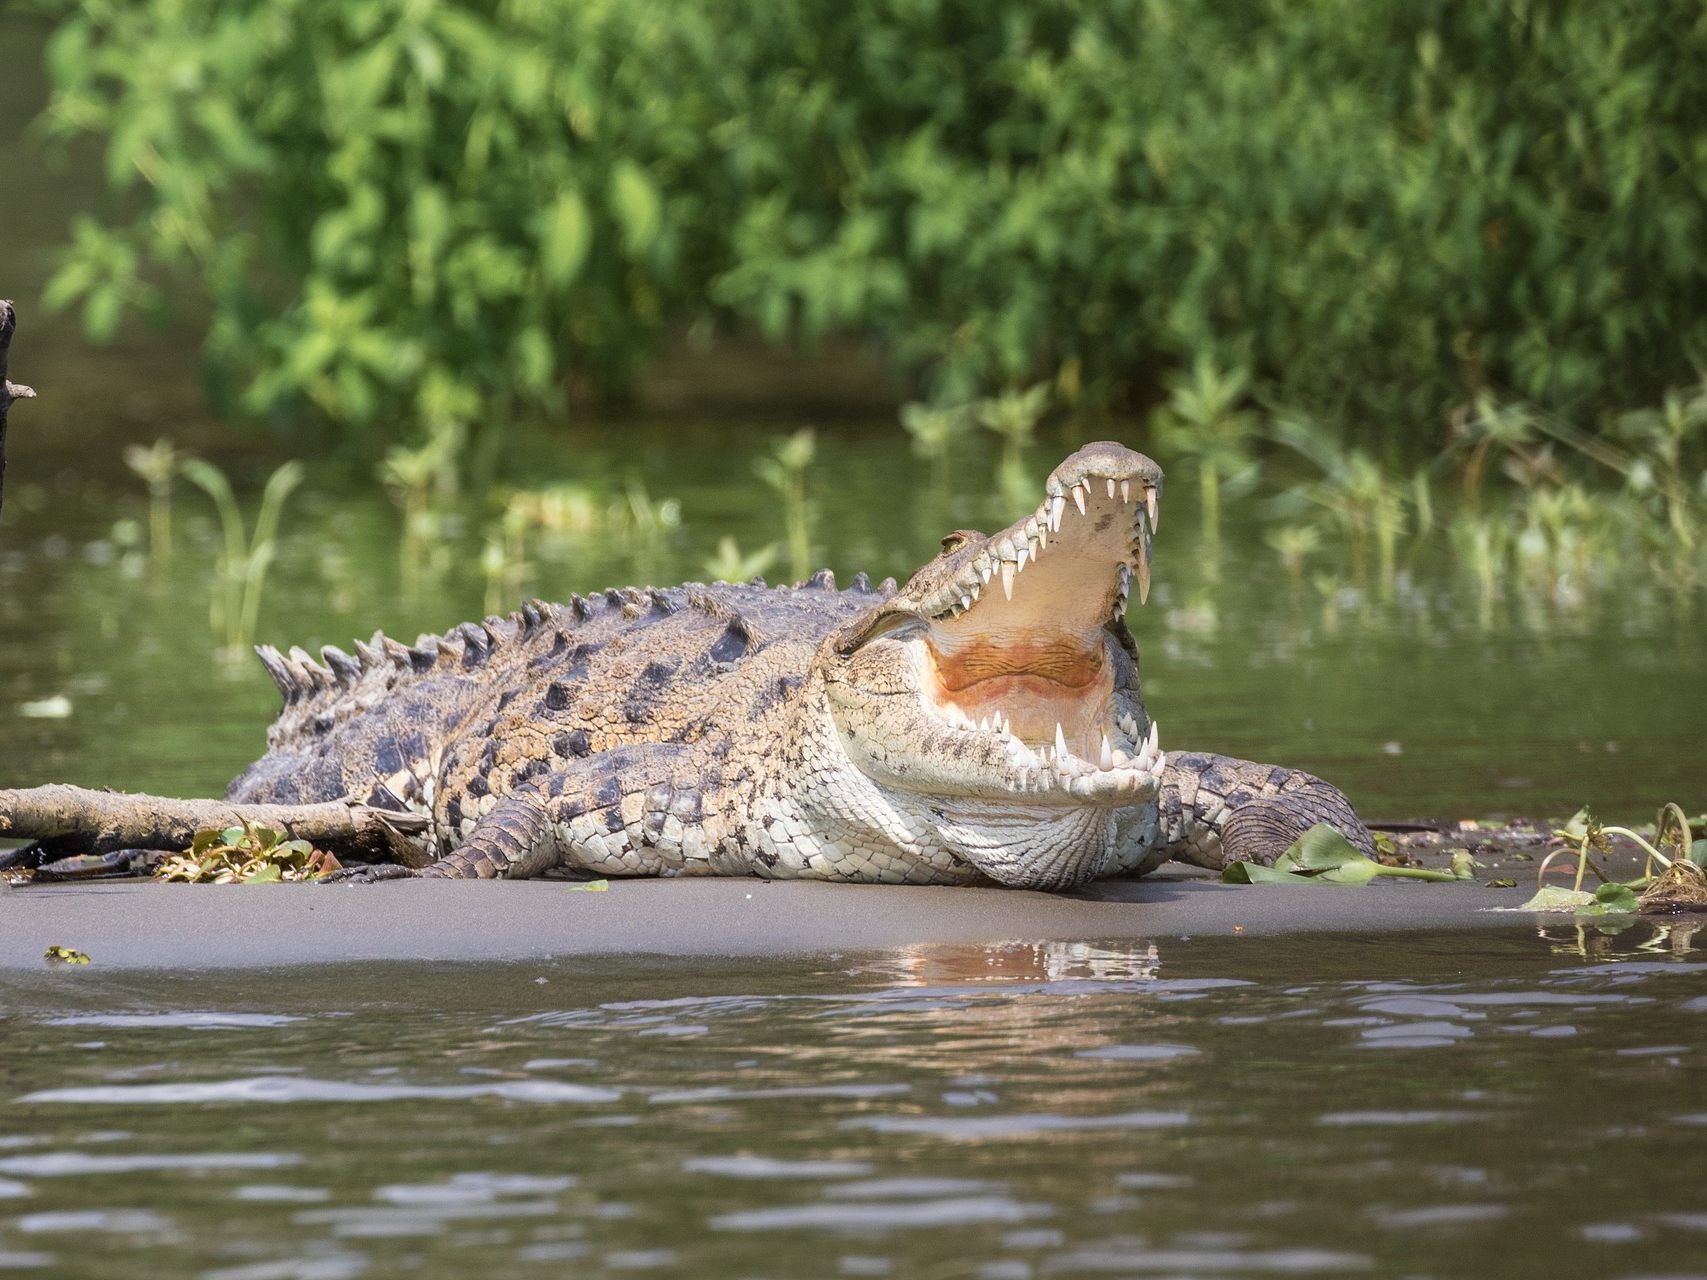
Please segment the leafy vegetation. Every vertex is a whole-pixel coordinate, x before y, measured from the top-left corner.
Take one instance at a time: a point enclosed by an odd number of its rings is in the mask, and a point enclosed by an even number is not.
[[[259,824],[247,823],[241,826],[197,833],[189,851],[164,860],[153,872],[160,880],[202,883],[257,883],[314,880],[340,868],[340,863],[331,852],[316,850],[309,842],[290,838],[286,833]]]
[[[1542,912],[1568,912],[1582,916],[1648,911],[1707,910],[1707,842],[1696,850],[1692,822],[1677,804],[1668,804],[1658,812],[1653,840],[1627,827],[1599,823],[1584,807],[1553,834],[1558,847],[1538,867],[1538,891],[1521,909]],[[1633,842],[1646,856],[1642,875],[1631,882],[1615,882],[1595,861],[1595,855],[1610,852],[1614,836]],[[1552,863],[1563,856],[1576,859],[1574,885],[1569,889],[1544,884]],[[1600,883],[1592,892],[1582,887],[1591,872]],[[1655,864],[1663,869],[1655,875]]]
[[[1325,822],[1312,826],[1268,867],[1241,861],[1228,864],[1223,870],[1222,881],[1229,884],[1304,884],[1365,885],[1379,876],[1446,882],[1473,878],[1469,865],[1455,861],[1452,871],[1440,871],[1382,863],[1359,852],[1340,831]]]
[[[622,387],[673,328],[747,328],[777,342],[870,334],[934,404],[1042,383],[1067,411],[1151,403],[1161,386],[1247,378],[1251,397],[1367,439],[1434,438],[1447,420],[1482,424],[1470,453],[1493,457],[1504,424],[1476,407],[1498,401],[1538,406],[1533,426],[1656,401],[1707,355],[1705,152],[1707,15],[1680,0],[1638,6],[1241,1],[1218,5],[928,0],[773,5],[555,0],[146,0],[69,0],[47,60],[55,91],[41,126],[47,138],[100,137],[114,199],[77,224],[47,301],[78,306],[94,338],[186,291],[207,305],[206,356],[229,403],[285,420],[311,408],[361,441],[492,435],[518,414],[558,412],[571,387]],[[1209,519],[1240,434],[1240,396],[1222,394],[1196,461]],[[1625,424],[1660,458],[1678,412]],[[1674,510],[1697,500],[1656,472],[1629,475]],[[947,428],[919,420],[916,440]]]

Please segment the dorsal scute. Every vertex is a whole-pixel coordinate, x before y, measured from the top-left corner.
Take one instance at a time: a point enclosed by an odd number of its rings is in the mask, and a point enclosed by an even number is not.
[[[321,648],[321,657],[336,682],[347,686],[359,679],[363,673],[364,668],[359,659],[337,647],[332,645],[326,645]]]

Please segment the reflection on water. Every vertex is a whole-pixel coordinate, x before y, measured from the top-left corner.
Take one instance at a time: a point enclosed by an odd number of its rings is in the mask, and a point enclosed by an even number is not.
[[[0,981],[6,1016],[0,1071],[9,1104],[0,1149],[0,1267],[60,1276],[284,1277],[664,1274],[742,1277],[1330,1274],[1699,1275],[1707,1252],[1707,1189],[1692,1175],[1707,1125],[1697,1088],[1707,1041],[1707,963],[1643,924],[1583,960],[1523,934],[930,948],[802,962],[564,962],[504,968],[365,968],[315,975],[13,974]]]

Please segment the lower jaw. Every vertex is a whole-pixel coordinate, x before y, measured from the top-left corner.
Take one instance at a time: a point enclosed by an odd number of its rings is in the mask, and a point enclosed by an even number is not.
[[[957,713],[973,724],[1002,721],[1010,733],[1035,750],[1054,745],[1058,731],[1075,755],[1096,760],[1104,734],[1118,741],[1118,729],[1112,699],[1112,681],[1099,680],[1077,689],[1041,677],[1020,673],[989,678],[955,691],[937,688],[938,714],[951,718]]]

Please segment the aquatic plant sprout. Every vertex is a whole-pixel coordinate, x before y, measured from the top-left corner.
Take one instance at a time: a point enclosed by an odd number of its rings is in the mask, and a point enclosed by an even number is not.
[[[223,635],[227,652],[235,654],[247,647],[255,637],[263,588],[277,549],[277,540],[284,503],[306,474],[302,463],[290,460],[275,470],[264,487],[252,535],[246,532],[245,523],[230,482],[222,471],[200,458],[187,458],[179,465],[182,474],[211,498],[221,531],[224,548],[217,562],[215,591],[212,598],[210,619],[216,632]]]
[[[813,572],[811,538],[812,505],[807,494],[806,473],[816,455],[816,433],[809,428],[802,428],[791,435],[772,442],[768,456],[762,457],[754,464],[755,471],[761,480],[778,495],[782,505],[790,570],[796,579],[803,580]]]

